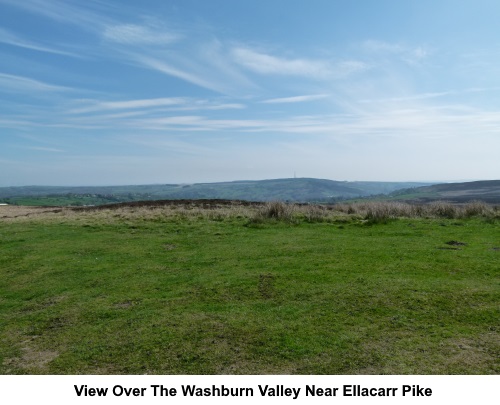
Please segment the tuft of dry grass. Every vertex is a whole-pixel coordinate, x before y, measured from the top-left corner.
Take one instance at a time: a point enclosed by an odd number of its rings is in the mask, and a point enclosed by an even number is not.
[[[399,218],[440,218],[455,219],[477,217],[482,217],[488,219],[492,219],[499,216],[497,208],[483,202],[477,201],[471,202],[464,205],[458,205],[443,201],[435,201],[428,204],[411,204],[403,202],[394,202],[368,201],[370,202],[350,203],[342,203],[334,205],[333,210],[345,213],[354,216],[358,216],[371,222],[385,222],[390,219]]]
[[[426,208],[430,215],[436,217],[451,219],[456,218],[458,212],[457,207],[451,203],[443,201],[436,201],[430,203]]]
[[[302,211],[305,218],[308,222],[322,222],[328,219],[328,212],[326,208],[324,206],[320,205],[308,205],[302,208],[304,209],[300,210]]]
[[[371,202],[351,203],[348,204],[344,203],[338,204],[334,206],[334,210],[353,216],[357,216],[374,223],[382,223],[392,219],[403,217],[413,217],[420,216],[422,211],[421,207],[402,202],[392,202],[370,201]]]
[[[257,210],[252,219],[253,222],[263,222],[268,220],[272,220],[286,222],[293,222],[295,218],[295,214],[296,208],[294,204],[289,204],[279,201],[272,201],[264,204],[261,208]]]
[[[477,216],[490,217],[494,215],[494,211],[493,207],[481,201],[471,201],[463,206],[462,211],[462,216],[468,218]]]

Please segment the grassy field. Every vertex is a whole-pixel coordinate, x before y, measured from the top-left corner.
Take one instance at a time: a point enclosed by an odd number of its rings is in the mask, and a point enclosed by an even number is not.
[[[317,207],[221,207],[207,210],[194,207],[137,207],[97,210],[82,210],[15,207],[0,207],[0,373],[7,374],[496,374],[500,372],[500,216],[497,209],[452,215],[416,211],[407,217],[393,210],[382,216],[366,207],[340,206],[336,211]]]

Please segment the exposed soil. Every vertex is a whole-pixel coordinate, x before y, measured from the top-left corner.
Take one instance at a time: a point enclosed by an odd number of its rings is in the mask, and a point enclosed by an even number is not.
[[[42,213],[57,213],[62,211],[62,208],[58,207],[47,207],[25,206],[21,206],[10,205],[6,206],[0,206],[0,218],[9,218],[28,217],[34,215],[38,215]]]

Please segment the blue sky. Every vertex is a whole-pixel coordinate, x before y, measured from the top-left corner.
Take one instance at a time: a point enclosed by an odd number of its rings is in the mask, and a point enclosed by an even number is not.
[[[108,1],[0,0],[0,186],[39,185],[87,185],[183,183],[294,177],[312,177],[342,180],[405,181],[450,181],[500,178],[500,29],[498,23],[500,1],[458,1],[332,0],[286,1],[174,0]]]

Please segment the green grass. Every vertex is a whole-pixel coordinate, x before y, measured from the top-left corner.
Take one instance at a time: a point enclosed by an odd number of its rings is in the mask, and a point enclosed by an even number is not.
[[[255,223],[242,216],[227,216],[211,220],[205,216],[103,218],[84,215],[71,219],[0,221],[0,374],[319,374],[495,374],[500,372],[499,351],[500,288],[499,277],[500,234],[497,220],[401,219],[370,225],[354,218],[313,223],[304,221]],[[453,240],[466,245],[447,244]]]

